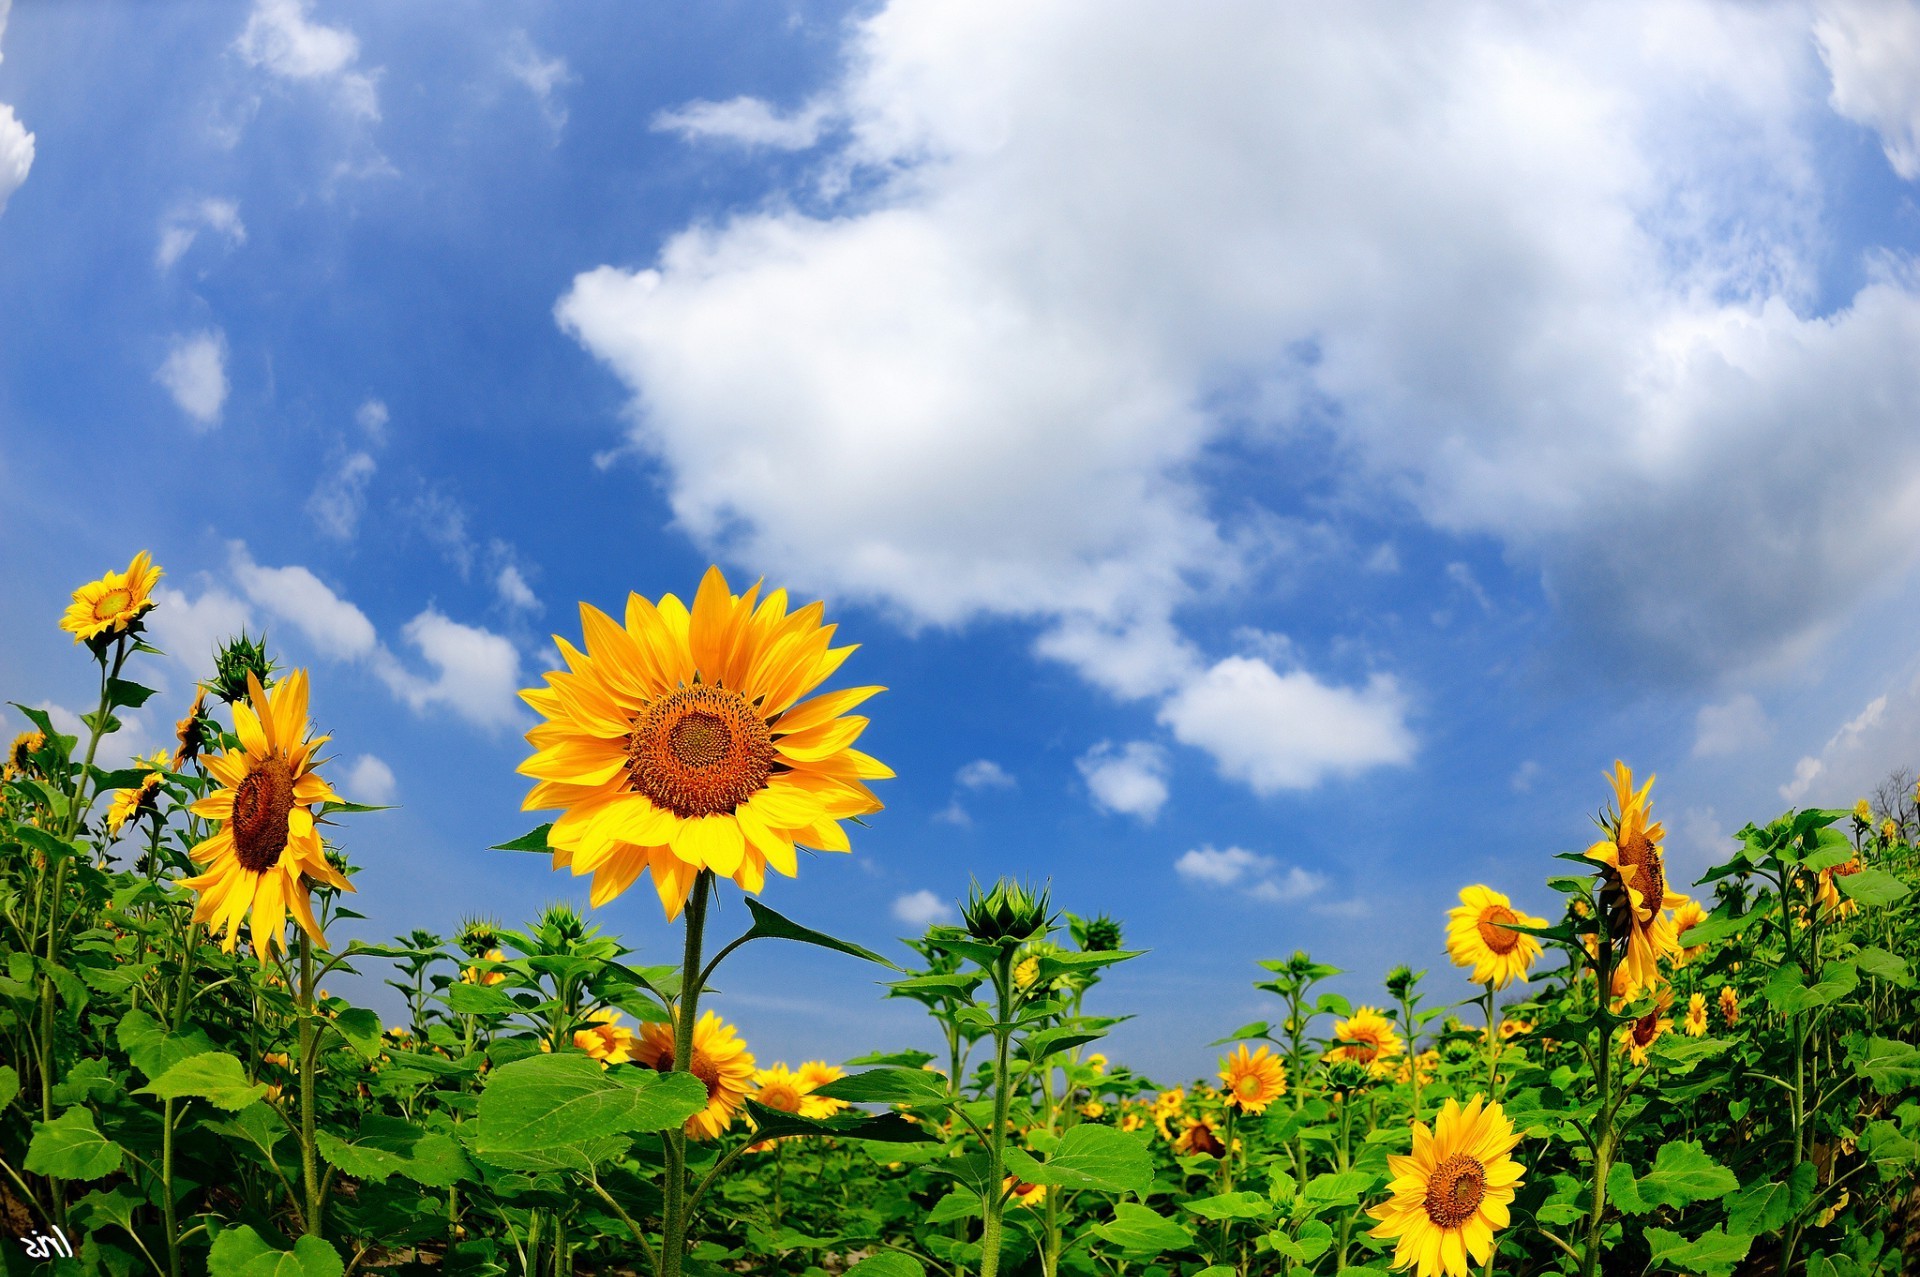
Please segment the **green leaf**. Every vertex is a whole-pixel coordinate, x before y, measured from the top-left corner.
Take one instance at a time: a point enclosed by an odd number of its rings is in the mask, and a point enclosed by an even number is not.
[[[208,1255],[208,1277],[342,1277],[344,1265],[337,1251],[320,1237],[304,1236],[289,1250],[279,1250],[269,1245],[249,1226],[222,1228]]]
[[[203,1098],[218,1107],[231,1112],[238,1112],[266,1094],[266,1085],[248,1082],[239,1059],[224,1052],[205,1052],[181,1060],[137,1093],[154,1094],[164,1099]]]
[[[130,681],[117,678],[109,678],[107,685],[108,703],[114,707],[139,708],[155,693],[154,689]]]
[[[1650,1048],[1650,1054],[1664,1065],[1683,1072],[1702,1061],[1716,1057],[1731,1048],[1735,1043],[1729,1039],[1689,1037],[1683,1034],[1663,1033]]]
[[[172,1035],[152,1016],[141,1010],[133,1010],[123,1017],[116,1030],[116,1040],[142,1074],[150,1080],[159,1076],[184,1059],[212,1050],[212,1042],[198,1029]]]
[[[260,1102],[247,1106],[232,1120],[211,1120],[202,1122],[207,1129],[237,1139],[243,1139],[253,1144],[269,1157],[274,1144],[287,1133],[286,1124],[268,1103]]]
[[[1317,1174],[1309,1181],[1305,1195],[1307,1201],[1318,1209],[1353,1204],[1372,1187],[1376,1177],[1372,1173],[1359,1170],[1350,1170],[1346,1172]]]
[[[505,992],[494,986],[455,981],[448,986],[444,995],[446,1003],[454,1013],[464,1015],[505,1015],[522,1010]]]
[[[867,960],[897,971],[901,969],[887,959],[861,946],[800,925],[764,905],[752,896],[745,896],[745,902],[754,923],[735,943],[762,938],[784,939],[813,945]]]
[[[1727,1203],[1727,1223],[1732,1232],[1754,1236],[1780,1231],[1810,1203],[1816,1185],[1817,1171],[1813,1162],[1801,1162],[1786,1179],[1769,1179],[1747,1186]]]
[[[1906,959],[1880,948],[1870,946],[1860,950],[1854,959],[1861,971],[1901,988],[1912,986],[1913,980]]]
[[[383,1047],[383,1030],[378,1014],[370,1009],[351,1007],[341,1011],[325,1022],[336,1031],[358,1055],[367,1060],[375,1060]]]
[[[1129,1202],[1118,1202],[1114,1208],[1114,1220],[1093,1226],[1094,1233],[1120,1250],[1142,1256],[1191,1247],[1195,1238],[1190,1230],[1147,1207]]]
[[[549,822],[522,836],[502,844],[493,845],[490,849],[507,851],[545,853],[551,850],[547,840],[553,823]]]
[[[1688,948],[1719,944],[1739,934],[1762,915],[1763,911],[1756,910],[1740,915],[1732,915],[1717,911],[1705,920],[1688,929],[1685,936],[1685,942]]]
[[[879,1068],[848,1075],[816,1089],[816,1095],[857,1103],[907,1104],[917,1106],[943,1106],[951,1102],[946,1080],[940,1075],[923,1069]]]
[[[1912,1165],[1920,1156],[1920,1146],[1906,1136],[1893,1122],[1875,1121],[1868,1124],[1859,1139],[1860,1150],[1874,1164],[1879,1175],[1886,1178]]]
[[[585,1169],[624,1148],[629,1135],[670,1129],[706,1107],[706,1086],[693,1074],[626,1070],[617,1081],[596,1061],[583,1054],[533,1055],[497,1069],[481,1094],[476,1120],[462,1130],[471,1148],[483,1158],[506,1166],[518,1154],[542,1165]]]
[[[918,997],[929,995],[968,998],[986,977],[984,971],[967,973],[936,974],[916,976],[888,983],[888,988],[897,994]]]
[[[20,1092],[20,1084],[17,1071],[11,1066],[0,1066],[0,1110],[6,1108]]]
[[[884,1252],[867,1257],[846,1270],[845,1277],[924,1277],[925,1269],[918,1260],[898,1252]]]
[[[1722,1226],[1716,1226],[1691,1240],[1664,1229],[1652,1227],[1645,1230],[1644,1236],[1652,1250],[1652,1259],[1655,1264],[1665,1263],[1678,1271],[1710,1277],[1728,1273],[1746,1257],[1753,1240],[1752,1236],[1741,1234],[1728,1235]]]
[[[92,1111],[84,1107],[73,1107],[53,1120],[36,1123],[24,1164],[26,1171],[62,1179],[89,1180],[101,1178],[120,1169],[124,1152],[120,1145],[106,1139],[96,1128]]]
[[[1632,1215],[1643,1215],[1654,1209],[1654,1205],[1642,1199],[1635,1181],[1632,1167],[1623,1161],[1611,1166],[1607,1180],[1607,1200],[1622,1212]]]
[[[87,1102],[102,1103],[120,1093],[124,1088],[113,1080],[106,1059],[89,1056],[78,1061],[52,1089],[52,1097],[55,1103],[63,1107]]]
[[[1884,906],[1902,899],[1912,890],[1905,882],[1886,871],[1874,868],[1866,868],[1852,875],[1836,876],[1834,881],[1842,894],[1862,905],[1871,906]]]
[[[48,858],[50,864],[69,859],[84,859],[87,853],[79,845],[56,837],[30,825],[16,825],[13,832],[23,844],[40,852]]]
[[[1243,1025],[1227,1037],[1210,1042],[1208,1046],[1215,1046],[1233,1042],[1266,1038],[1269,1034],[1271,1023],[1264,1021]]]
[[[75,1203],[73,1209],[77,1216],[83,1210],[87,1213],[82,1217],[89,1232],[96,1230],[101,1222],[112,1222],[128,1232],[133,1233],[133,1212],[149,1205],[146,1196],[127,1183],[120,1183],[112,1191],[94,1190]]]
[[[1636,1185],[1639,1197],[1650,1206],[1684,1206],[1693,1202],[1721,1197],[1740,1188],[1738,1177],[1703,1151],[1698,1141],[1672,1141],[1660,1146],[1652,1169],[1637,1179]]]
[[[1211,1221],[1230,1219],[1271,1219],[1277,1211],[1270,1199],[1263,1194],[1250,1191],[1234,1191],[1186,1201],[1183,1208]]]
[[[1110,1192],[1144,1192],[1153,1182],[1152,1160],[1142,1139],[1107,1126],[1083,1125],[1072,1127],[1042,1163],[1020,1150],[1009,1148],[1007,1154],[1010,1171],[1025,1182],[1069,1189],[1091,1189]],[[1020,1165],[1013,1165],[1017,1153]]]
[[[815,1136],[889,1143],[917,1143],[938,1139],[937,1132],[925,1125],[914,1123],[897,1113],[867,1114],[856,1110],[818,1119],[814,1119],[763,1107],[749,1098],[746,1102],[750,1115],[755,1119],[757,1138],[772,1139],[793,1136]]]
[[[1866,1080],[1882,1095],[1892,1095],[1920,1084],[1920,1049],[1898,1040],[1854,1033],[1847,1038],[1846,1056],[1858,1076]]]

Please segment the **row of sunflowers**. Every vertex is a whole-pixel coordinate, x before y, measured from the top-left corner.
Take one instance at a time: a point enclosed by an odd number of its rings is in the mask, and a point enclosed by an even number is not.
[[[23,1247],[6,1261],[74,1273],[327,1277],[363,1272],[474,1274],[1235,1277],[1269,1274],[1771,1273],[1839,1277],[1906,1272],[1920,1221],[1920,1048],[1914,1044],[1917,794],[1908,780],[1850,811],[1801,810],[1744,830],[1690,896],[1669,882],[1651,785],[1617,764],[1595,843],[1559,855],[1557,918],[1530,917],[1490,885],[1467,886],[1445,923],[1446,952],[1481,992],[1460,1005],[1429,1005],[1423,973],[1396,967],[1374,1006],[1322,988],[1338,971],[1302,953],[1260,964],[1273,1016],[1226,1034],[1217,1077],[1163,1088],[1098,1049],[1115,1023],[1097,991],[1110,967],[1137,960],[1116,920],[1057,909],[1045,890],[1010,880],[972,891],[955,924],[909,939],[902,964],[794,921],[761,901],[771,875],[795,876],[799,849],[843,852],[888,768],[856,747],[875,686],[819,691],[849,656],[822,609],[707,574],[690,602],[632,595],[620,620],[583,604],[580,641],[533,691],[525,808],[554,818],[496,851],[546,854],[604,906],[646,878],[683,940],[680,961],[650,966],[571,907],[553,905],[519,927],[471,918],[449,939],[421,929],[387,943],[341,942],[357,871],[336,840],[342,817],[368,818],[326,781],[305,671],[281,671],[258,640],[231,638],[178,724],[176,747],[110,770],[101,743],[155,693],[137,680],[160,571],[145,554],[78,590],[61,624],[97,665],[98,704],[72,735],[32,708],[0,769],[0,1210]],[[887,995],[922,1006],[941,1046],[798,1064],[766,1061],[704,1000],[724,959],[757,941],[811,944],[887,970]],[[326,989],[343,973],[386,974],[407,1008],[394,1026]],[[716,945],[707,924],[723,880],[745,893],[747,931]]]

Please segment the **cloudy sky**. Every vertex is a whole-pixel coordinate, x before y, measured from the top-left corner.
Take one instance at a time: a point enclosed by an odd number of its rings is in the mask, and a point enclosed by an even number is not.
[[[536,858],[482,850],[525,831],[521,703],[586,601],[617,612],[627,591],[690,593],[708,562],[821,599],[860,649],[845,678],[886,684],[865,742],[900,773],[851,857],[817,856],[768,897],[790,915],[880,948],[948,911],[972,874],[1044,876],[1066,908],[1115,913],[1150,954],[1111,979],[1100,1009],[1135,1012],[1118,1050],[1169,1079],[1203,1068],[1206,1041],[1271,1011],[1252,963],[1302,947],[1345,968],[1357,999],[1396,961],[1431,967],[1436,996],[1471,992],[1444,960],[1442,909],[1477,880],[1544,910],[1551,853],[1584,846],[1614,757],[1655,773],[1673,858],[1691,878],[1745,820],[1860,797],[1890,768],[1920,762],[1920,207],[1920,9],[1905,2],[1489,4],[1000,2],[394,5],[373,0],[262,0],[172,5],[0,0],[0,693],[80,709],[90,666],[54,627],[69,590],[146,547],[165,568],[153,702],[126,727],[123,750],[164,736],[222,634],[263,625],[286,662],[309,666],[342,790],[399,808],[347,826],[369,936],[490,912],[514,922],[579,888]],[[725,1004],[763,1057],[846,1056],[928,1036],[847,959],[750,948],[725,971]],[[599,914],[649,961],[671,961],[672,937],[646,891]]]

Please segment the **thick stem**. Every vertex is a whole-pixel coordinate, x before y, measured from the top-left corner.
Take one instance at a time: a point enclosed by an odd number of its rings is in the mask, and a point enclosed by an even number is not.
[[[317,1034],[314,1023],[314,973],[311,937],[302,929],[300,934],[299,1047],[300,1130],[304,1201],[304,1233],[309,1236],[323,1238],[323,1201],[318,1162],[316,1131]]]
[[[1599,1126],[1593,1142],[1593,1190],[1581,1264],[1581,1277],[1598,1277],[1606,1206],[1606,1182],[1613,1148],[1612,1057],[1611,1035],[1605,1017],[1607,994],[1611,987],[1612,963],[1611,943],[1603,936],[1599,939],[1596,966],[1596,1019],[1599,1025],[1599,1040],[1594,1059],[1598,1100],[1595,1119]]]
[[[163,1210],[166,1233],[169,1277],[180,1277],[179,1235],[174,1185],[174,1143],[175,1125],[174,1100],[170,1097],[163,1100],[163,1142],[161,1167],[162,1171]]]
[[[1484,998],[1488,1043],[1488,1065],[1489,1069],[1488,1096],[1490,1101],[1498,1097],[1497,1069],[1501,1047],[1499,1034],[1500,1026],[1500,1012],[1495,1000],[1493,984],[1485,985]]]
[[[701,952],[708,900],[712,885],[712,872],[703,870],[697,877],[685,911],[682,983],[675,1019],[675,1046],[671,1072],[691,1072],[695,1023],[701,989]],[[667,1146],[663,1230],[658,1272],[664,1277],[679,1277],[683,1266],[690,1215],[687,1193],[685,1162],[686,1137],[683,1129],[666,1133]]]
[[[1002,1224],[1006,1195],[1002,1187],[1004,1177],[1004,1143],[1010,1105],[1010,1047],[1013,1011],[1013,951],[1005,948],[995,963],[993,975],[997,998],[997,1012],[994,1030],[995,1043],[993,1124],[988,1134],[989,1164],[983,1203],[982,1255],[980,1277],[996,1277],[999,1267]]]

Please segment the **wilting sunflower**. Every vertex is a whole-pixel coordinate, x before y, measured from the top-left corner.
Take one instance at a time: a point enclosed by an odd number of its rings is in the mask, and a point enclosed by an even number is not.
[[[1617,760],[1613,777],[1617,808],[1602,821],[1609,836],[1592,844],[1585,855],[1604,866],[1603,902],[1609,936],[1627,941],[1624,965],[1635,983],[1646,987],[1657,981],[1659,960],[1678,956],[1679,946],[1668,910],[1680,906],[1686,898],[1667,888],[1662,848],[1664,825],[1649,822],[1649,793],[1654,777],[1635,791],[1631,769]]]
[[[6,770],[11,774],[22,774],[28,771],[32,765],[32,755],[46,747],[46,736],[42,731],[34,730],[21,733],[14,738],[8,750],[5,762]]]
[[[688,1119],[684,1128],[688,1138],[713,1139],[726,1130],[753,1086],[755,1061],[734,1027],[725,1023],[713,1011],[706,1011],[695,1024],[690,1072],[705,1084],[709,1100],[705,1108]],[[642,1024],[633,1059],[660,1072],[673,1071],[675,1028],[671,1022]]]
[[[1696,991],[1690,995],[1688,1008],[1682,1031],[1689,1036],[1699,1037],[1704,1036],[1707,1030],[1707,1002],[1703,993]]]
[[[152,565],[149,553],[143,550],[136,555],[125,572],[110,570],[100,579],[81,586],[73,592],[72,600],[60,622],[60,628],[73,634],[75,644],[109,631],[122,633],[156,604],[150,594],[163,573],[161,569]]]
[[[1672,1002],[1672,990],[1664,987],[1660,992],[1653,1009],[1622,1026],[1620,1034],[1620,1046],[1635,1065],[1647,1064],[1649,1049],[1659,1037],[1673,1027],[1673,1022],[1667,1014]]]
[[[1721,988],[1718,998],[1721,1015],[1724,1023],[1729,1029],[1738,1024],[1740,1012],[1737,994],[1731,984]]]
[[[1173,1141],[1173,1150],[1176,1155],[1184,1156],[1202,1154],[1220,1157],[1226,1153],[1226,1147],[1220,1139],[1216,1119],[1209,1114],[1185,1117],[1185,1130]]]
[[[1709,919],[1706,910],[1696,901],[1689,896],[1674,911],[1673,922],[1676,939],[1681,946],[1681,953],[1676,963],[1683,966],[1699,957],[1707,947],[1703,944],[1687,946],[1686,939],[1688,931]]]
[[[164,751],[158,751],[149,757],[136,760],[136,767],[142,773],[140,781],[134,786],[116,791],[105,819],[107,832],[111,835],[117,835],[123,826],[138,815],[154,810],[159,788],[164,780],[164,772],[168,759]]]
[[[575,1047],[605,1065],[624,1063],[635,1060],[637,1040],[634,1032],[617,1023],[621,1014],[616,1010],[605,1008],[592,1013],[589,1018],[593,1023],[587,1028],[575,1031],[572,1038]]]
[[[1254,1115],[1262,1114],[1268,1105],[1285,1093],[1287,1086],[1284,1069],[1280,1060],[1264,1045],[1252,1054],[1243,1043],[1234,1053],[1222,1058],[1220,1076],[1227,1092],[1227,1103]]]
[[[707,572],[690,610],[670,593],[657,604],[630,594],[624,625],[582,603],[585,652],[556,637],[568,670],[547,673],[547,687],[521,694],[545,719],[526,735],[535,752],[517,770],[537,780],[522,809],[564,808],[548,834],[555,867],[593,876],[591,902],[604,905],[649,870],[669,920],[678,915],[703,869],[731,878],[746,891],[760,891],[769,865],[790,878],[797,873],[796,846],[843,852],[851,849],[839,821],[876,812],[883,806],[864,782],[893,775],[884,764],[851,747],[869,720],[844,713],[883,688],[857,687],[799,700],[832,674],[855,648],[830,646],[836,626],[821,624],[822,603],[789,613],[784,589],[760,599],[758,584],[736,597],[716,566]]]
[[[1483,885],[1471,885],[1460,892],[1460,905],[1448,911],[1447,951],[1454,965],[1471,968],[1470,980],[1502,990],[1515,978],[1524,978],[1534,961],[1539,958],[1543,950],[1535,937],[1511,929],[1513,924],[1538,928],[1547,926],[1546,920],[1516,913],[1508,897]]]
[[[1448,1098],[1432,1131],[1422,1122],[1414,1122],[1412,1155],[1388,1154],[1393,1198],[1368,1210],[1381,1223],[1369,1235],[1381,1239],[1398,1239],[1392,1264],[1393,1269],[1417,1268],[1416,1277],[1466,1277],[1469,1255],[1477,1265],[1486,1263],[1494,1246],[1494,1233],[1510,1223],[1509,1207],[1525,1168],[1509,1155],[1520,1139],[1497,1103],[1485,1103],[1477,1094],[1463,1110],[1457,1100]]]
[[[1364,1065],[1376,1072],[1386,1067],[1386,1062],[1401,1052],[1403,1045],[1390,1020],[1380,1010],[1364,1006],[1356,1009],[1350,1018],[1336,1022],[1334,1029],[1335,1046],[1328,1053],[1328,1060]]]
[[[205,872],[181,884],[201,893],[193,919],[225,933],[221,947],[233,950],[241,920],[251,914],[251,934],[257,954],[280,946],[288,912],[317,945],[326,946],[308,895],[309,879],[346,892],[354,890],[346,877],[329,864],[310,807],[339,798],[313,768],[315,752],[329,737],[308,738],[308,680],[305,670],[296,670],[269,695],[253,678],[248,701],[233,703],[232,713],[241,748],[205,758],[206,771],[221,787],[192,805],[193,814],[222,823],[219,830],[190,851]]]

